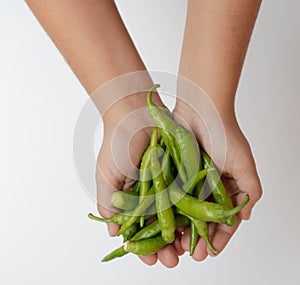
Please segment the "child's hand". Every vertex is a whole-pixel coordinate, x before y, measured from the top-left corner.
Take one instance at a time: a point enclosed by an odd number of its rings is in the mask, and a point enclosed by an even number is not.
[[[141,158],[143,153],[149,144],[150,139],[153,128],[153,122],[149,116],[146,102],[145,93],[131,95],[118,102],[103,115],[104,127],[104,136],[102,145],[97,162],[97,171],[96,176],[98,192],[98,210],[103,217],[108,218],[114,215],[115,211],[110,204],[110,198],[113,191],[129,189],[133,184],[136,177]],[[175,242],[157,253],[146,257],[141,257],[142,261],[149,265],[155,264],[158,259],[167,267],[174,267],[178,262],[178,255],[185,253],[181,246],[180,238],[177,238]],[[115,236],[120,228],[117,224],[109,223],[108,229],[111,236]],[[159,98],[156,93],[153,98],[156,103],[162,105]]]
[[[210,240],[219,254],[222,251],[239,225],[242,219],[249,220],[252,209],[261,196],[262,192],[260,181],[257,173],[255,164],[249,144],[240,129],[234,115],[231,114],[226,116],[221,117],[225,133],[226,142],[225,159],[224,169],[222,169],[222,179],[232,199],[234,205],[241,203],[246,192],[250,195],[250,201],[246,207],[237,215],[238,221],[236,225],[232,227],[222,224],[209,224]],[[192,129],[197,139],[208,154],[212,156],[211,148],[210,135],[204,125],[202,120],[195,113],[190,107],[183,103],[177,103],[174,113],[175,117],[183,119]],[[207,247],[203,239],[200,238],[192,258],[198,261],[204,260],[210,252]],[[189,251],[189,227],[187,227],[181,241],[182,246],[185,251]],[[218,137],[218,134],[214,134],[214,137]]]

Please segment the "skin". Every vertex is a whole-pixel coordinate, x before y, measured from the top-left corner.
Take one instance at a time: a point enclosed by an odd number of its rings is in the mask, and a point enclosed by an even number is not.
[[[180,74],[190,79],[203,88],[214,103],[223,121],[227,140],[227,158],[223,175],[234,198],[234,203],[241,202],[243,192],[250,193],[251,203],[239,214],[239,219],[249,219],[251,210],[261,195],[261,187],[249,145],[237,123],[234,112],[234,98],[248,44],[261,1],[255,0],[189,0],[187,20],[180,67]],[[26,0],[29,6],[62,54],[86,90],[90,94],[97,88],[109,80],[126,73],[146,69],[131,40],[112,0]],[[129,113],[141,107],[146,107],[146,92],[129,96],[115,104],[103,115],[104,129],[103,141],[97,162],[98,208],[101,215],[106,219],[115,214],[109,203],[111,193],[116,190],[129,189],[134,181],[119,171],[118,165],[129,159],[134,166],[138,166],[141,157],[149,142],[152,128],[139,129],[130,142],[129,149],[129,156],[114,162],[111,148],[113,132],[120,121]],[[157,253],[146,257],[141,257],[142,261],[149,265],[155,264],[158,260],[167,267],[175,267],[178,262],[178,256],[188,249],[189,229],[185,228],[183,238],[179,232],[175,242]],[[202,123],[189,107],[178,101],[174,113],[175,117],[181,117],[188,123],[207,152],[211,155],[208,137]],[[210,231],[212,243],[218,252],[222,251],[237,227],[229,228],[223,225],[217,226],[210,224]],[[209,252],[201,238],[197,245],[193,256],[195,260],[203,260]],[[116,224],[108,224],[109,232],[112,236],[116,234],[119,228]],[[158,96],[154,94],[153,99],[154,103],[163,106]],[[125,127],[118,134],[122,140],[122,135],[130,131]],[[100,111],[103,102],[97,102]]]
[[[228,0],[222,1],[190,0],[188,7],[188,13],[179,74],[193,81],[205,91],[213,102],[223,122],[227,144],[225,165],[223,171],[223,179],[226,188],[232,197],[234,205],[241,202],[246,192],[250,194],[250,202],[241,212],[238,216],[238,224],[232,226],[210,224],[210,236],[213,245],[220,254],[238,227],[242,219],[249,220],[252,208],[262,195],[262,189],[251,150],[248,142],[240,129],[236,119],[234,108],[234,100],[244,60],[251,35],[261,2],[257,0],[251,1]],[[174,112],[174,113],[188,123],[195,135],[209,155],[212,155],[209,137],[203,121],[194,112],[190,107],[178,100]],[[200,240],[197,245],[193,257],[199,261],[204,260],[208,254],[211,255],[204,241]],[[182,246],[185,251],[189,250],[189,229],[185,229],[185,233],[182,239]]]

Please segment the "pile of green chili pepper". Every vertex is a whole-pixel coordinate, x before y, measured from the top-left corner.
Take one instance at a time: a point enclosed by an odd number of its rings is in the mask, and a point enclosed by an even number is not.
[[[144,153],[141,159],[139,178],[130,190],[114,192],[111,198],[111,204],[120,211],[108,220],[89,214],[90,219],[102,222],[112,222],[120,225],[118,236],[123,235],[123,245],[106,255],[102,260],[104,262],[132,253],[139,255],[149,255],[155,253],[174,241],[176,229],[190,225],[190,254],[192,255],[199,238],[203,238],[211,252],[216,255],[217,253],[210,241],[208,235],[208,222],[224,223],[232,227],[236,222],[236,215],[249,201],[250,196],[246,195],[244,201],[234,208],[217,170],[208,154],[201,149],[193,134],[181,125],[177,125],[167,107],[160,108],[152,102],[152,94],[160,85],[154,85],[147,94],[148,111],[156,126],[153,131],[150,144]],[[214,202],[205,200],[204,189],[204,181],[209,186]]]

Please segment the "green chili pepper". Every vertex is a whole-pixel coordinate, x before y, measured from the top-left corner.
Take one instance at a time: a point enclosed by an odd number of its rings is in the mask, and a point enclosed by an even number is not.
[[[123,245],[118,248],[114,250],[105,256],[101,261],[103,262],[107,262],[118,257],[121,257],[127,254],[129,252],[126,252]]]
[[[191,219],[190,234],[190,255],[193,255],[195,249],[199,238],[200,232],[199,234],[199,229],[207,227],[207,223],[203,221],[200,223],[204,223],[203,224],[201,228],[199,224],[197,226]],[[204,183],[204,177],[202,177],[199,175],[198,174],[202,172],[201,171],[195,176],[199,179],[195,179],[193,186],[189,189],[193,189],[194,188],[193,192],[193,196],[199,199],[200,200],[205,200],[200,198],[202,198],[201,195],[204,192],[201,192],[202,187]],[[199,168],[202,169],[202,161],[200,161],[200,163]],[[202,236],[206,237],[204,231],[201,236]],[[194,183],[196,183],[196,185],[195,185]],[[210,169],[205,169],[208,170]]]
[[[152,135],[150,143],[150,147],[151,153],[150,152],[151,164],[151,169],[155,194],[156,202],[157,216],[159,223],[161,231],[162,238],[168,243],[172,243],[175,238],[175,221],[173,211],[170,205],[168,194],[161,170],[160,164],[158,158],[157,152],[158,134],[157,128],[155,128]]]
[[[206,222],[199,220],[187,214],[181,210],[177,208],[176,209],[176,213],[183,215],[184,215],[188,218],[189,218],[192,224],[196,228],[197,236],[197,240],[199,234],[205,241],[210,251],[215,255],[217,254],[216,250],[215,250],[210,241],[208,235],[208,226]],[[189,254],[192,255],[193,253]]]
[[[167,131],[174,135],[177,127],[174,121],[173,121],[171,117],[170,117],[161,110],[158,106],[153,103],[152,99],[152,95],[153,91],[160,87],[160,85],[156,84],[149,89],[147,96],[147,101],[149,114],[150,116],[154,121],[157,127],[159,128]]]
[[[187,194],[191,194],[193,191],[195,187],[200,180],[203,180],[204,177],[206,177],[210,170],[211,172],[212,168],[207,168],[209,169],[205,169],[201,170],[197,173],[192,176],[182,187],[182,188]]]
[[[199,164],[199,168],[200,170],[196,175],[194,179],[193,180],[193,176],[190,180],[192,181],[192,183],[190,187],[189,185],[189,181],[188,180],[187,185],[183,185],[183,187],[184,191],[188,193],[192,193],[194,197],[198,198],[199,200],[199,194],[198,192],[200,188],[201,190],[201,185],[203,185],[204,176],[199,174],[203,171],[202,169],[202,160],[200,160]],[[198,231],[196,226],[194,222],[191,221],[190,230],[190,255],[192,256],[196,247],[199,237]],[[191,189],[189,190],[184,188],[185,186],[189,186],[189,187]]]
[[[191,216],[191,220],[192,222],[195,226],[200,237],[203,238],[206,243],[207,247],[208,247],[212,254],[217,255],[217,252],[211,243],[209,239],[208,232],[208,227],[207,222],[201,221],[192,217]]]
[[[194,222],[191,221],[190,226],[190,256],[192,256],[194,252],[199,238],[199,234],[198,233],[197,228]]]
[[[169,185],[173,182],[174,178],[174,176],[172,172],[171,161],[170,151],[167,148],[166,150],[163,157],[162,162],[162,172],[164,180],[167,185]]]
[[[134,241],[135,241],[152,238],[159,234],[161,230],[160,229],[158,220],[155,220],[155,221],[145,227],[138,232],[129,240]],[[123,245],[122,246],[116,249],[107,255],[102,259],[102,262],[106,262],[118,257],[122,257],[129,252],[126,252]],[[176,215],[175,218],[175,222],[176,228],[180,228],[185,226],[189,224],[189,220],[186,216],[180,215]]]
[[[188,183],[184,183],[183,190],[190,194],[192,193],[194,188],[200,179],[202,179],[208,172],[201,172],[197,173],[200,168],[201,163],[201,155],[198,143],[193,134],[183,127],[184,126],[179,125],[176,129],[175,134],[175,138],[180,146],[180,150],[181,162],[185,169],[187,176],[189,180]],[[192,255],[195,249],[198,239],[198,234],[197,229],[193,222],[191,222],[190,231],[190,255]]]
[[[153,237],[160,233],[161,231],[160,227],[159,222],[157,219],[150,224],[145,227],[135,234],[131,240],[131,241],[135,241],[149,238]],[[175,218],[175,224],[176,228],[180,228],[185,226],[189,224],[189,220],[186,216],[180,215],[176,215]]]
[[[180,150],[178,145],[172,134],[167,131],[160,129],[160,132],[165,141],[166,145],[167,148],[169,149],[171,156],[172,157],[178,173],[180,178],[184,183],[187,179],[186,174],[183,166],[181,163],[180,154]]]
[[[155,237],[138,241],[128,241],[124,244],[124,248],[126,252],[130,252],[139,255],[145,256],[150,255],[157,252],[165,247],[168,243],[163,239],[161,235],[157,235],[159,236]]]
[[[199,199],[200,200],[204,200],[208,197],[207,196],[204,189],[204,179],[201,179],[196,185],[194,189],[193,196]]]
[[[164,140],[167,147],[170,151],[171,155],[178,170],[179,175],[183,182],[187,181],[186,180],[186,175],[183,168],[181,164],[179,148],[175,139],[174,140],[175,132],[177,127],[174,121],[157,106],[152,102],[152,94],[154,90],[161,86],[157,84],[150,88],[147,97],[148,111],[151,118],[152,118],[156,125],[160,130],[161,135]]]
[[[173,117],[172,113],[166,105],[163,105],[163,107],[167,116],[172,119],[173,119]]]
[[[247,194],[243,202],[238,206],[232,209],[227,208],[223,205],[206,201],[201,201],[196,198],[186,194],[176,186],[172,183],[169,187],[169,195],[171,202],[184,212],[189,215],[195,218],[199,219],[203,221],[210,222],[223,223],[227,221],[229,217],[236,214],[244,208],[249,201],[249,195]]]
[[[123,242],[127,242],[126,241],[131,239],[138,231],[138,226],[136,223],[132,225],[126,229],[122,235],[123,237]]]
[[[150,148],[148,147],[144,153],[142,157],[141,165],[140,170],[140,179],[139,177],[140,183],[140,195],[139,202],[140,204],[149,190],[151,186],[151,180],[150,161]],[[143,214],[140,218],[140,226],[143,227],[144,223],[144,218]]]
[[[149,217],[154,217],[152,216],[156,215],[157,212],[155,203],[154,198],[153,203],[151,203],[149,207],[148,207],[144,213],[145,215],[145,219]]]
[[[111,222],[122,226],[130,222],[130,224],[127,226],[123,228],[125,228],[119,235],[123,234],[124,231],[133,224],[137,222],[137,217],[133,220],[135,221],[131,223],[132,217],[135,217],[133,216],[135,213],[135,209],[134,211],[130,211],[122,213],[116,213],[113,217],[106,219],[96,216],[91,213],[88,214],[88,217],[92,220],[105,223]],[[147,219],[154,216],[152,215],[154,214],[149,214],[144,217]]]
[[[199,146],[193,134],[183,127],[183,126],[180,125],[176,128],[175,133],[175,138],[177,142],[180,147],[180,152],[181,162],[185,169],[187,177],[188,180],[190,178],[198,172],[200,163],[199,164],[201,157]]]
[[[128,215],[121,213],[116,213],[113,217],[106,219],[101,218],[96,216],[91,213],[89,213],[88,216],[91,220],[102,222],[110,222],[115,223],[119,225],[121,225],[128,221],[130,217],[130,215]]]
[[[199,236],[196,225],[191,221],[190,222],[190,256],[192,256],[195,250],[199,237]]]
[[[155,220],[155,221],[143,228],[138,232],[131,238],[131,241],[137,241],[139,240],[151,238],[155,236],[160,233],[160,229],[158,220]],[[120,257],[128,253],[128,252],[125,251],[124,246],[123,244],[122,246],[113,251],[106,256],[101,260],[104,262],[109,261],[115,258]]]
[[[155,236],[160,233],[161,230],[159,225],[159,221],[157,220],[154,221],[140,230],[140,231],[135,234],[131,240],[134,241],[150,238]]]
[[[180,215],[175,215],[175,221],[176,229],[186,226],[189,224],[189,220],[186,216]]]
[[[161,230],[158,219],[157,221],[156,219],[155,221],[143,228],[138,232],[131,238],[131,241],[137,241],[139,240],[151,238],[155,236],[161,232]],[[189,219],[185,216],[180,214],[175,216],[175,224],[176,228],[180,228],[185,226],[189,224]]]
[[[201,153],[202,151],[203,162],[204,168],[212,168],[215,170],[210,172],[207,176],[207,181],[211,189],[212,193],[213,196],[216,202],[225,206],[230,209],[232,209],[233,205],[231,200],[226,190],[219,174],[212,160],[207,153],[205,153],[202,149]],[[225,221],[228,226],[233,226],[236,222],[237,220],[235,216],[234,216],[227,218],[227,221]]]
[[[191,219],[190,228],[190,256],[192,256],[194,252],[199,238],[199,234],[196,226],[194,222]]]
[[[151,148],[147,147],[143,155],[141,163],[140,172],[140,179],[139,177],[140,185],[140,194],[141,196],[145,196],[149,190],[151,185],[151,180],[150,161],[150,149]]]
[[[130,214],[128,219],[127,219],[125,223],[123,223],[117,235],[119,236],[120,235],[129,227],[136,222],[141,215],[144,214],[144,213],[154,201],[155,196],[154,195],[154,189],[155,188],[151,187],[147,194],[144,198]]]
[[[162,136],[159,141],[159,144],[164,151],[166,149],[166,145],[164,140]]]
[[[123,210],[128,211],[135,209],[138,204],[139,197],[137,192],[134,192],[130,190],[125,190],[121,191],[116,191],[112,193],[111,199],[110,201],[113,207]]]
[[[132,188],[132,192],[139,193],[140,187],[140,182],[138,179],[134,184]]]

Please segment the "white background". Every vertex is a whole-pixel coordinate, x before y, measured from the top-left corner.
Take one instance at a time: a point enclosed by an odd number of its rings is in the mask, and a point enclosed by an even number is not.
[[[55,47],[23,1],[1,1],[0,6],[0,160],[0,284],[130,284],[161,284],[165,282],[172,284],[262,284],[300,284],[299,272],[299,211],[300,191],[299,174],[300,144],[299,110],[300,104],[300,20],[299,16],[300,2],[296,0],[271,0],[263,3],[248,52],[237,96],[236,107],[239,121],[252,146],[264,189],[264,196],[257,206],[250,221],[244,223],[221,255],[201,263],[194,262],[187,254],[182,257],[178,266],[171,270],[166,269],[159,263],[153,267],[146,266],[132,255],[108,264],[100,264],[100,258],[121,243],[120,239],[108,238],[105,226],[89,221],[86,214],[91,211],[96,212],[96,205],[86,194],[79,183],[74,169],[72,149],[74,128],[80,111],[88,97]],[[173,73],[177,72],[185,18],[186,1],[174,1],[118,0],[118,4],[139,50],[148,68]]]

